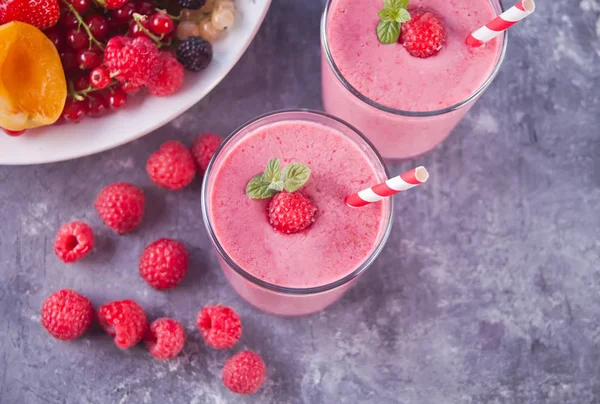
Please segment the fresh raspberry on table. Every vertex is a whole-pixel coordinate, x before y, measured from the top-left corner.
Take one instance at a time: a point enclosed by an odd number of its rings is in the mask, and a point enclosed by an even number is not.
[[[60,12],[58,0],[2,0],[0,3],[0,25],[13,21],[18,21],[30,24],[42,30],[55,26],[60,18]]]
[[[185,245],[173,239],[159,239],[146,247],[141,256],[139,264],[139,272],[143,279],[152,287],[159,290],[169,289],[179,284],[186,275],[188,267],[188,253]]]
[[[96,0],[98,4],[102,6],[107,9],[119,9],[124,5],[130,0]]]
[[[410,20],[402,24],[401,31],[400,41],[409,53],[415,57],[426,58],[437,54],[442,48],[446,41],[446,34],[443,22],[438,16],[431,11],[422,7],[409,10],[411,16]]]
[[[155,152],[149,157],[146,167],[147,172],[151,180],[156,184],[164,188],[171,190],[177,190],[185,187],[191,183],[196,173],[196,169],[193,157],[189,149],[181,143],[177,141],[169,141],[160,146],[159,150]]]
[[[146,85],[147,92],[155,96],[168,96],[177,92],[182,87],[184,76],[184,68],[177,60],[173,54],[169,52],[161,52],[160,56],[158,60],[159,68],[158,73],[151,77]]]
[[[102,190],[95,201],[94,205],[99,215],[107,225],[119,234],[129,233],[141,224],[143,217],[145,202],[145,198],[142,190],[128,183],[113,183]]]
[[[147,84],[149,79],[158,73],[160,68],[159,59],[160,53],[155,43],[150,39],[146,37],[141,37],[131,38],[123,36],[117,36],[110,39],[107,44],[104,51],[104,64],[109,70],[111,74],[115,74],[118,81],[130,83],[133,87],[138,87]]]
[[[233,347],[241,337],[242,331],[242,326],[240,317],[234,310],[228,307],[220,305],[204,307],[199,313],[197,319],[197,325],[206,343],[211,346],[217,349],[224,349]]]
[[[216,150],[222,142],[222,138],[216,134],[212,133],[206,133],[196,137],[191,147],[191,151],[195,159],[199,172],[203,174],[206,170],[210,161]]]
[[[270,201],[267,210],[270,224],[279,232],[287,234],[298,232],[310,226],[315,220],[317,212],[317,207],[311,199],[303,193],[298,191],[290,193],[284,191],[276,194]]]
[[[168,318],[160,318],[151,323],[145,335],[144,340],[147,347],[150,353],[154,358],[163,360],[177,356],[182,349],[186,338],[184,327],[178,321]]]
[[[266,378],[266,367],[264,362],[260,356],[254,352],[246,350],[239,353],[227,360],[223,368],[222,377],[223,382],[228,389],[234,393],[250,395],[256,392],[264,382]]]
[[[44,301],[41,311],[41,323],[52,336],[61,340],[71,340],[80,337],[90,326],[93,320],[94,314],[94,310],[92,304],[88,298],[70,289],[64,289],[53,293]]]
[[[137,344],[144,336],[148,327],[145,313],[138,304],[131,300],[123,300],[111,302],[101,306],[98,310],[98,317],[100,325],[110,336],[114,337],[114,342],[116,346],[122,349],[127,349]]]
[[[78,221],[74,221],[62,225],[59,229],[54,244],[54,250],[57,257],[66,263],[72,263],[82,258],[92,250],[94,243],[94,235],[92,229],[85,223]]]

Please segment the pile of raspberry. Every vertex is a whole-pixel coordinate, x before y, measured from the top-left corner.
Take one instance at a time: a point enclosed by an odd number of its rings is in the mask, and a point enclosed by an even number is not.
[[[181,352],[185,345],[186,331],[181,322],[172,318],[159,318],[149,323],[143,308],[133,300],[129,299],[108,302],[99,306],[96,311],[88,298],[71,289],[63,289],[50,294],[41,307],[41,323],[52,336],[60,340],[71,340],[82,336],[90,327],[96,317],[100,325],[113,339],[116,346],[121,349],[128,349],[143,341],[150,354],[155,358],[163,360],[173,358]],[[217,134],[208,133],[197,137],[190,148],[177,141],[168,141],[149,157],[146,169],[151,180],[160,187],[170,190],[179,190],[191,184],[197,174],[202,175],[206,170],[209,162],[222,140]],[[138,269],[140,277],[151,287],[157,290],[166,290],[174,288],[184,280],[188,270],[189,254],[185,244],[177,240],[161,238],[147,245],[139,258]],[[143,190],[132,184],[121,182],[111,184],[102,189],[94,203],[95,209],[104,223],[118,234],[132,233],[142,225],[146,201]],[[196,325],[206,344],[214,349],[232,349],[242,337],[242,324],[239,315],[231,308],[221,305],[209,305],[200,310],[195,320]],[[224,363],[221,380],[230,391],[240,394],[254,394],[266,380],[266,365],[256,352],[245,350],[234,355]],[[55,239],[54,248],[56,256],[65,263],[72,263],[82,259],[94,250],[94,232],[90,225],[80,221],[73,221],[60,226]]]

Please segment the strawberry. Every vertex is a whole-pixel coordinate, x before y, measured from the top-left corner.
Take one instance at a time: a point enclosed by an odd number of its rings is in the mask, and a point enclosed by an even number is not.
[[[58,0],[2,0],[0,3],[0,25],[13,21],[18,21],[30,24],[42,30],[52,27],[58,22],[60,15]]]

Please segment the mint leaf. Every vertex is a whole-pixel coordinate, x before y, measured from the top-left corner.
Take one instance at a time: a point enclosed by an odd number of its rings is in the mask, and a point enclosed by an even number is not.
[[[271,197],[277,192],[269,188],[271,182],[267,180],[264,174],[258,174],[250,180],[246,187],[246,195],[252,199],[266,199]]]
[[[378,14],[379,18],[384,21],[393,21],[397,20],[398,16],[398,11],[394,9],[390,8],[385,8],[378,12]]]
[[[411,18],[410,13],[404,8],[400,8],[402,9],[397,10],[397,15],[395,19],[398,23],[403,23],[409,21]]]
[[[294,192],[304,185],[308,181],[311,171],[306,165],[299,163],[291,163],[284,168],[282,174],[282,179],[284,182],[284,189],[289,192]]]
[[[284,187],[284,182],[282,181],[274,181],[276,182],[271,182],[268,187],[268,189],[278,192],[279,192],[283,191]]]
[[[403,8],[407,8],[408,6],[409,1],[407,0],[384,0],[384,4],[385,8],[391,8],[397,10]]]
[[[281,176],[280,162],[281,161],[277,158],[270,160],[267,165],[264,173],[265,177],[268,182],[274,182],[279,181]]]
[[[385,21],[381,20],[377,26],[377,34],[379,41],[383,44],[391,44],[397,42],[400,34],[400,23],[396,21]]]

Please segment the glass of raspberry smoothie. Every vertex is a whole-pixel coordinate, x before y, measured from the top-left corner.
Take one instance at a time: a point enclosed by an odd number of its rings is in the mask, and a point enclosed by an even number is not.
[[[380,20],[378,13],[384,6],[384,0],[328,0],[321,23],[322,65],[322,92],[324,107],[327,112],[346,120],[368,136],[385,158],[406,159],[424,154],[443,141],[490,84],[498,72],[505,53],[507,42],[506,32],[480,48],[471,48],[465,42],[468,35],[503,11],[499,0],[410,0],[407,10],[412,18],[402,24],[399,40],[389,44],[380,43],[376,28]]]
[[[391,197],[363,208],[351,208],[345,204],[345,198],[351,193],[387,179],[387,173],[381,157],[368,140],[355,129],[342,121],[322,113],[304,110],[291,110],[271,113],[257,118],[238,129],[224,141],[207,168],[202,191],[202,212],[209,235],[219,255],[222,270],[234,289],[248,302],[261,310],[279,315],[302,315],[319,311],[337,300],[373,262],[383,248],[391,229],[393,204]],[[272,181],[279,192],[265,188],[249,191],[254,183],[274,176],[265,166],[275,161],[281,170]],[[298,167],[309,167],[310,175],[295,183],[302,171]]]

